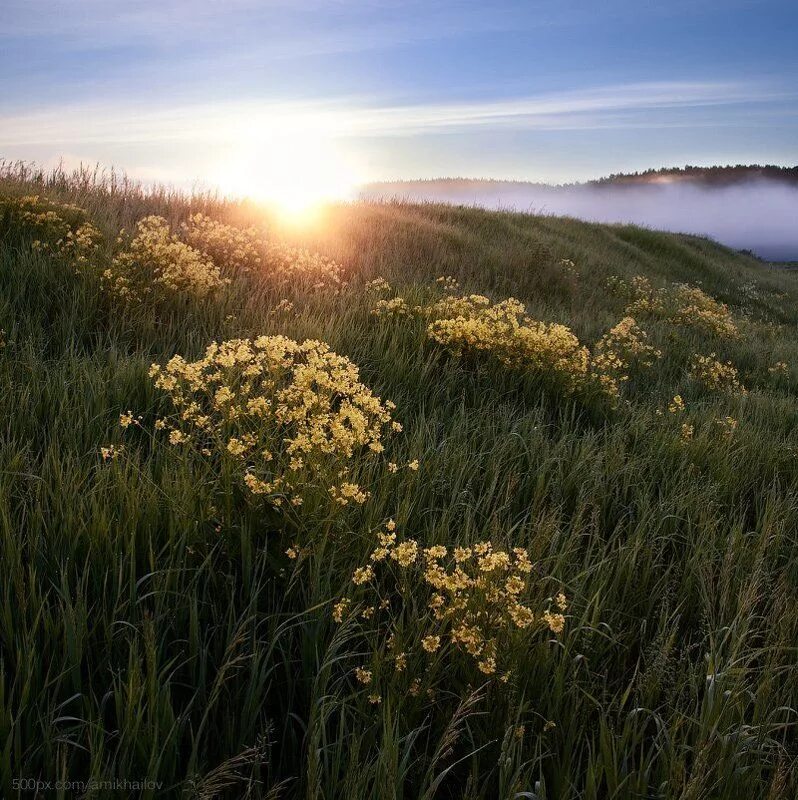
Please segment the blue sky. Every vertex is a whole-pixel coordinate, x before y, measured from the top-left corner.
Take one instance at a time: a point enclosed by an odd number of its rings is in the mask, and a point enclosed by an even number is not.
[[[0,5],[0,156],[52,163],[58,159],[112,164],[142,178],[188,185],[201,179],[231,189],[286,165],[335,163],[335,171],[362,180],[462,176],[567,181],[667,164],[744,162],[798,164],[798,2],[570,0],[511,2],[349,0],[137,0],[4,0]]]

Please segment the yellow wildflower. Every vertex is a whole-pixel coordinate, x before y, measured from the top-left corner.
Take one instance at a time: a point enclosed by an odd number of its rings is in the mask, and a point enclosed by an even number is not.
[[[351,605],[351,600],[347,598],[343,598],[336,603],[333,607],[332,618],[337,623],[341,623],[343,620]]]
[[[358,681],[363,684],[370,684],[372,680],[373,674],[370,670],[361,667],[355,668],[355,676]]]
[[[668,409],[669,413],[674,414],[680,413],[685,410],[685,405],[683,400],[681,396],[677,394],[673,398],[668,405]]]
[[[374,572],[372,567],[369,565],[367,566],[358,568],[354,571],[352,579],[353,583],[357,585],[361,585],[374,579]]]

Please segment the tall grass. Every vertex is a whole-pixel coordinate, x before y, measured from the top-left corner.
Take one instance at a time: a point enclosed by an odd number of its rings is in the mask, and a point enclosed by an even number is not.
[[[23,167],[5,169],[0,190],[7,195],[36,193],[84,207],[109,240],[147,214],[161,214],[175,226],[197,211],[240,225],[254,222],[343,263],[351,278],[345,292],[304,294],[243,276],[215,301],[166,305],[154,313],[114,305],[96,280],[63,268],[8,226],[0,231],[0,572],[0,782],[3,796],[16,796],[14,780],[155,780],[162,785],[132,792],[143,797],[463,798],[792,798],[798,790],[798,335],[798,277],[703,239],[559,219],[435,206],[355,205],[332,208],[312,227],[287,231],[244,204],[141,188],[112,176],[36,173]],[[149,423],[167,408],[146,374],[151,363],[179,354],[198,358],[211,340],[279,333],[298,340],[319,338],[360,366],[363,382],[394,403],[405,430],[388,451],[397,463],[419,458],[421,470],[383,474],[364,464],[360,478],[374,489],[365,506],[294,527],[230,489],[219,509],[219,478],[210,464],[137,429],[122,435],[118,415],[131,408]],[[369,655],[355,623],[334,624],[330,611],[374,546],[372,532],[390,518],[421,544],[465,545],[483,539],[528,549],[552,591],[562,585],[570,601],[563,635],[529,635],[506,685],[448,660],[409,655],[407,670],[422,686],[416,694],[387,690],[375,706],[350,675]],[[687,281],[729,305],[742,335],[729,341],[653,319],[646,328],[665,355],[653,372],[633,378],[616,408],[556,392],[537,378],[481,358],[458,359],[427,340],[422,321],[377,319],[363,284],[380,275],[411,297],[442,275],[453,275],[466,291],[522,299],[531,318],[567,323],[584,342],[595,341],[623,316],[624,303],[605,288],[608,277],[640,274],[657,283]],[[747,395],[704,392],[685,376],[687,356],[712,351],[737,365]],[[666,404],[681,393],[694,434],[687,440]],[[313,544],[295,561],[284,552],[300,532]],[[125,457],[103,462],[99,447],[125,441]],[[739,422],[732,436],[720,434],[718,420],[730,416]],[[286,297],[296,304],[290,316],[269,313]],[[119,796],[99,785],[86,791],[89,797]],[[574,261],[578,273],[562,270],[561,258]],[[768,371],[782,360],[788,373]]]

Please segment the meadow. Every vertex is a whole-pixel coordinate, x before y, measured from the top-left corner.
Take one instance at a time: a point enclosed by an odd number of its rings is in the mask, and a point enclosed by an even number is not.
[[[218,798],[533,798],[537,800],[794,798],[798,786],[798,274],[695,236],[432,204],[368,203],[334,206],[305,226],[289,226],[247,203],[141,187],[94,173],[43,173],[6,165],[0,185],[0,795],[115,797],[105,780],[155,781],[128,796]],[[82,789],[38,790],[20,781],[86,781]]]

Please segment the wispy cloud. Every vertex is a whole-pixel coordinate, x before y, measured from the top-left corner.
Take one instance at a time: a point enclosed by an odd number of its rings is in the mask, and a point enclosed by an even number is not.
[[[489,15],[480,1],[459,0],[440,7],[422,0],[273,0],[139,0],[135,4],[125,0],[6,0],[0,10],[0,40],[52,41],[58,49],[77,52],[128,46],[133,42],[174,48],[172,58],[190,57],[194,49],[217,51],[233,42],[259,54],[261,59],[294,58],[351,51],[365,51],[422,41],[448,39],[471,33],[538,28],[555,23],[563,14],[540,2],[534,16],[519,15],[517,1],[496,0]],[[181,53],[176,47],[191,43],[189,52]]]
[[[354,130],[361,129],[369,133],[418,132],[433,130],[460,130],[471,127],[492,127],[547,128],[570,127],[579,122],[581,128],[604,122],[599,116],[606,113],[704,107],[766,101],[782,96],[777,92],[768,92],[752,85],[714,82],[656,82],[620,85],[489,102],[408,106],[371,109],[354,117]]]
[[[277,103],[246,101],[159,108],[143,111],[128,102],[116,104],[84,104],[50,108],[0,117],[0,146],[40,143],[58,144],[93,143],[113,144],[182,141],[195,143],[257,138],[260,133],[312,132],[323,138],[406,136],[474,129],[555,129],[658,126],[664,122],[650,113],[771,102],[785,96],[782,92],[755,85],[715,82],[658,82],[621,85],[487,102],[422,104],[395,106],[366,103],[363,99],[349,98],[301,103]],[[638,112],[645,112],[645,118],[633,116]]]

